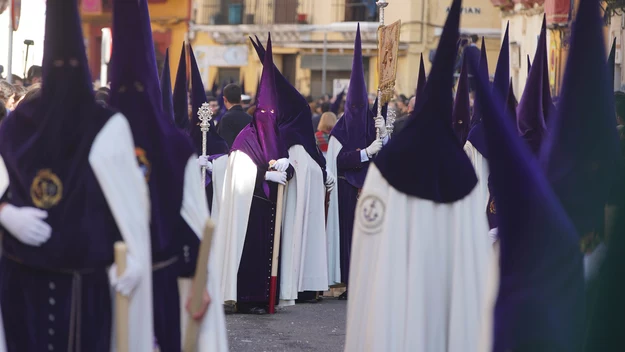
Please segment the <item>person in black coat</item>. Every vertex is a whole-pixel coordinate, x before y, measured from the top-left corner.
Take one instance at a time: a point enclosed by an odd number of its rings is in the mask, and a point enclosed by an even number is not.
[[[234,141],[243,128],[252,122],[252,117],[244,111],[241,105],[241,88],[235,84],[229,84],[224,88],[223,97],[225,105],[228,111],[224,115],[217,126],[217,132],[227,143],[230,149]]]

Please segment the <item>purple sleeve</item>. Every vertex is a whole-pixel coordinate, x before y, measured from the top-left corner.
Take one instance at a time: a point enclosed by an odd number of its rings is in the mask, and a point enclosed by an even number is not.
[[[353,151],[349,151],[341,150],[337,157],[337,170],[342,171],[353,169],[358,169],[362,168],[365,164],[361,160],[360,150]]]

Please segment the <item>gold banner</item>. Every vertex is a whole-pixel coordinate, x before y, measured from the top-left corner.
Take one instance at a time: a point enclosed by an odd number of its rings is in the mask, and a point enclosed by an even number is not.
[[[378,50],[378,58],[379,88],[382,93],[382,98],[381,105],[385,104],[393,98],[395,84],[397,73],[397,66],[401,25],[401,21],[399,20],[390,25],[379,27],[378,32],[379,43]]]

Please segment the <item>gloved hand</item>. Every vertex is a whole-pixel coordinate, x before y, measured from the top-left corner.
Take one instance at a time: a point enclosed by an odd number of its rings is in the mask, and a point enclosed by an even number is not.
[[[331,173],[327,171],[326,174],[326,180],[325,184],[327,192],[331,192],[335,187],[336,181],[334,177]]]
[[[380,133],[380,138],[382,139],[386,137],[387,135],[387,131],[386,124],[383,118],[381,118],[375,120],[375,125],[376,129],[379,129]]]
[[[21,242],[27,245],[38,247],[44,243],[50,238],[52,229],[44,220],[49,214],[45,211],[37,208],[27,207],[15,207],[14,205],[6,203],[0,211],[0,224],[17,239]]]
[[[286,172],[274,171],[269,171],[265,173],[265,180],[268,181],[285,185],[287,180],[287,176]]]
[[[383,143],[382,139],[376,139],[370,146],[365,149],[367,154],[369,157],[373,157],[375,155],[382,149]]]
[[[207,170],[211,172],[212,172],[213,166],[211,162],[209,161],[208,160],[208,156],[199,156],[197,160],[199,166],[202,167],[206,167]]]
[[[290,164],[289,160],[286,158],[282,158],[278,160],[272,165],[273,170],[274,169],[280,172],[285,172],[288,168]]]
[[[498,228],[494,228],[489,231],[489,237],[491,240],[493,244],[498,240]]]
[[[128,254],[126,260],[126,268],[123,274],[118,277],[116,264],[112,265],[109,270],[109,278],[111,286],[115,288],[116,291],[125,296],[129,296],[132,292],[139,284],[141,280],[141,270],[140,265],[136,259],[132,255]]]

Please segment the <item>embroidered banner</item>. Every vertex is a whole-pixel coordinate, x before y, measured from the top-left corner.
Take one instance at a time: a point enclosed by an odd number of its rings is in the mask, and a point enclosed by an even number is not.
[[[399,20],[388,26],[381,26],[378,30],[379,45],[378,48],[378,61],[379,83],[379,88],[382,93],[382,97],[380,105],[383,105],[393,98],[395,84],[397,72],[397,67],[401,22]]]

